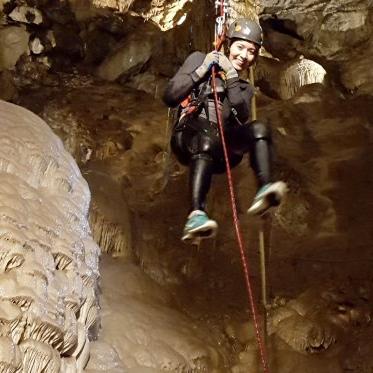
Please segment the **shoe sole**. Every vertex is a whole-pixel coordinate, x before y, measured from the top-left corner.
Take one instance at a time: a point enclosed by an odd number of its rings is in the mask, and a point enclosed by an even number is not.
[[[189,231],[184,235],[183,235],[181,239],[183,242],[190,243],[195,240],[198,239],[206,239],[214,237],[216,235],[218,227],[216,223],[209,222],[199,227]]]
[[[287,191],[287,187],[285,183],[281,181],[280,182],[276,182],[272,187],[273,191],[268,191],[264,196],[264,197],[262,201],[264,202],[256,208],[249,208],[246,212],[250,215],[263,215],[272,207],[278,206],[280,204],[281,200],[286,193]]]
[[[257,207],[248,209],[247,212],[250,215],[264,215],[270,208],[276,206],[274,205],[278,205],[278,201],[277,204],[272,203],[275,199],[275,195],[272,193],[270,193],[263,199],[261,204]]]

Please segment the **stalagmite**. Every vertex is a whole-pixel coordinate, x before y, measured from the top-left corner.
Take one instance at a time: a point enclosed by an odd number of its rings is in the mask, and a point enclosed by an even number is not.
[[[353,334],[353,329],[357,327],[361,327],[365,328],[370,322],[370,310],[365,299],[360,296],[358,291],[353,286],[339,287],[334,287],[325,284],[322,288],[313,287],[307,290],[294,299],[282,303],[278,305],[274,305],[270,312],[270,316],[268,326],[268,333],[276,335],[294,350],[304,354],[313,354],[331,350],[334,348],[341,348],[341,342],[347,336]]]
[[[90,195],[87,185],[70,155],[64,150],[61,142],[41,119],[25,109],[0,101],[0,174],[2,181],[0,185],[0,241],[2,248],[0,255],[0,311],[2,343],[13,343],[19,356],[8,357],[6,345],[0,354],[0,367],[7,367],[9,372],[64,372],[61,367],[61,354],[69,363],[68,371],[82,371],[89,357],[88,329],[98,322],[97,286],[99,249],[92,239],[87,219]],[[83,306],[81,322],[76,321]],[[14,366],[8,367],[9,362],[14,360]],[[97,329],[90,329],[90,336]],[[69,359],[73,354],[78,359]]]

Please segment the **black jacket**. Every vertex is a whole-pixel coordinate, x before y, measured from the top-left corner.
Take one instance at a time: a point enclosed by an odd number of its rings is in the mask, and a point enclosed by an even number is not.
[[[199,78],[195,71],[203,62],[206,54],[199,52],[195,52],[188,56],[184,63],[180,68],[175,75],[169,82],[165,90],[163,97],[163,101],[170,107],[176,107],[191,93],[194,88],[197,88],[206,81],[208,77]],[[226,96],[223,102],[223,110],[222,114],[225,126],[229,125],[232,121],[236,122],[235,116],[232,111],[232,107],[237,114],[237,119],[242,123],[248,123],[251,119],[251,99],[253,95],[253,91],[252,86],[247,82],[237,78],[233,78],[226,81]]]

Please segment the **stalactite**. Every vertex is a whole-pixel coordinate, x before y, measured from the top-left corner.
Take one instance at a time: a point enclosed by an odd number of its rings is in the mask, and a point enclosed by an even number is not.
[[[323,84],[325,79],[326,73],[325,69],[322,66],[311,60],[302,58],[297,63],[293,63],[284,70],[281,75],[280,82],[280,90],[281,98],[286,99],[293,97],[296,92],[302,87],[309,84],[318,83]]]
[[[259,82],[265,82],[266,90],[280,98],[286,100],[292,98],[297,93],[299,89],[307,85],[316,83],[325,84],[326,76],[326,70],[319,64],[314,61],[301,57],[294,61],[287,62],[285,63],[275,59],[263,57],[261,58],[255,71],[256,81]]]
[[[97,207],[93,202],[89,218],[93,236],[100,247],[104,252],[118,256],[132,256],[132,247],[131,226],[124,226],[108,221],[108,218],[101,214]]]

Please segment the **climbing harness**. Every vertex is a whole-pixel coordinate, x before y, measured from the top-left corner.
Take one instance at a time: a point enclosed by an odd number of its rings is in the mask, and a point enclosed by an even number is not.
[[[201,114],[202,111],[205,110],[204,116],[209,119],[208,105],[209,97],[212,95],[211,78],[200,86],[199,91],[197,91],[194,88],[191,93],[181,102],[180,107],[180,111],[179,122],[185,117],[189,115],[196,114]],[[224,72],[220,71],[217,73],[223,82],[226,78]],[[224,88],[223,85],[220,89],[221,92],[224,92]]]
[[[212,68],[212,86],[218,124],[223,150],[226,167],[227,176],[233,216],[234,225],[241,256],[247,291],[256,334],[256,338],[259,349],[261,360],[264,373],[269,373],[269,368],[267,354],[264,341],[260,330],[256,306],[250,278],[248,261],[246,257],[237,211],[236,202],[228,154],[222,121],[222,117],[220,109],[218,93],[216,91],[216,69],[214,65]],[[229,16],[229,8],[227,2],[229,0],[216,0],[215,7],[217,15],[215,29],[215,49],[219,51],[224,41],[226,26]]]

